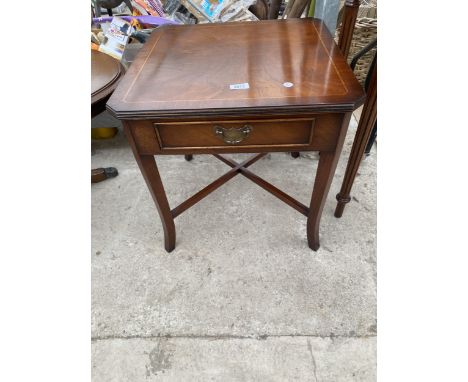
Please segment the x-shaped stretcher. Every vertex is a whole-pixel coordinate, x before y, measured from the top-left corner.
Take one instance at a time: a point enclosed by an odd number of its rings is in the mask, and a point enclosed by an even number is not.
[[[218,154],[214,154],[212,155],[233,168],[192,196],[170,211],[174,219],[175,218],[192,206],[214,191],[225,183],[239,174],[243,175],[247,178],[301,213],[307,217],[309,214],[309,208],[292,197],[250,171],[247,168],[266,155],[268,153],[260,153],[240,163]]]

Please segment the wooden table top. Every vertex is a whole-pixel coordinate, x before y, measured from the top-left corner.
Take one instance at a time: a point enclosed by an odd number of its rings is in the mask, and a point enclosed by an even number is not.
[[[121,119],[160,117],[177,117],[194,115],[247,115],[269,113],[293,112],[297,113],[335,111],[339,112],[352,111],[364,101],[364,93],[326,27],[319,19],[288,19],[214,24],[165,26],[156,30],[139,53],[125,76],[120,82],[107,104],[109,110]],[[241,89],[231,89],[240,85]]]
[[[116,86],[120,77],[122,76],[124,71],[119,61],[108,55],[95,50],[91,50],[91,105],[98,102],[113,92]]]

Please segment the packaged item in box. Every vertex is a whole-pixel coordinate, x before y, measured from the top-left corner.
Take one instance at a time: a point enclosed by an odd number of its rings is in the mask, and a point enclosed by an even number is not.
[[[119,17],[113,17],[111,24],[103,24],[104,36],[104,40],[99,47],[99,51],[108,54],[113,57],[119,60],[121,59],[126,45],[130,36],[133,32],[133,28],[130,22],[126,21]]]
[[[199,19],[199,23],[205,21],[198,16],[199,13],[209,22],[221,22],[232,21],[249,20],[254,21],[259,19],[249,11],[248,8],[255,3],[256,0],[185,0],[190,6],[196,9],[198,14],[194,14]],[[190,7],[186,8],[191,11]]]

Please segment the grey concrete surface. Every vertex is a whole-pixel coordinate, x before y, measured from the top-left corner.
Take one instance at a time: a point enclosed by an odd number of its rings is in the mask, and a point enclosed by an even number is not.
[[[176,219],[177,238],[175,250],[169,254],[164,251],[162,227],[150,195],[122,133],[110,140],[93,142],[92,167],[116,166],[120,176],[92,186],[92,323],[93,381],[196,381],[200,380],[231,381],[375,381],[376,291],[376,149],[362,164],[354,186],[353,197],[341,219],[334,218],[335,196],[340,186],[356,127],[353,119],[323,215],[321,229],[321,247],[317,253],[307,247],[305,217],[240,175],[236,177]],[[198,155],[189,163],[181,156],[156,157],[171,206],[176,205],[230,168],[214,157]],[[252,166],[253,171],[305,203],[309,202],[317,161],[316,153],[303,154],[296,160],[284,152],[269,155]],[[249,155],[235,155],[239,161]]]
[[[375,350],[375,339],[351,338],[286,337],[260,339],[250,339],[165,338],[155,339],[134,339],[106,341],[96,341],[93,345],[93,378],[97,381],[255,381],[331,381],[335,382],[346,381],[366,381],[375,380],[375,369],[371,361]]]

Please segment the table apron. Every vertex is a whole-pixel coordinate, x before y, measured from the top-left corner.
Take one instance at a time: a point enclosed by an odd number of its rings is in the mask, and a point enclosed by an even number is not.
[[[299,151],[334,151],[342,128],[344,114],[338,113],[316,114],[298,117],[294,116],[269,117],[240,119],[194,120],[187,121],[143,120],[126,121],[125,127],[131,134],[135,142],[138,152],[143,155],[168,155],[191,154],[282,152]]]

